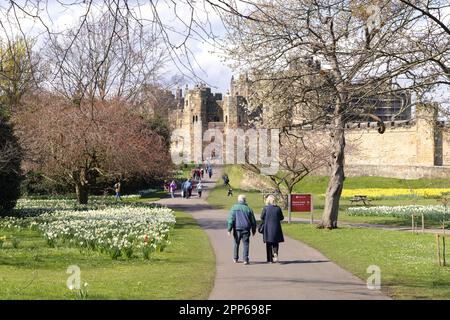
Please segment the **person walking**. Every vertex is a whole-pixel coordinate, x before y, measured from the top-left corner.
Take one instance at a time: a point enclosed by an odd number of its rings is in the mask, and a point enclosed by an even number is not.
[[[210,179],[211,179],[213,172],[212,173],[212,168],[210,165],[208,168],[208,174]]]
[[[228,175],[226,174],[224,174],[222,178],[224,182],[224,186],[228,186],[230,181]]]
[[[187,180],[183,182],[182,187],[182,196],[183,198],[187,198],[188,192],[188,179],[185,179]]]
[[[188,179],[187,183],[186,181],[187,196],[188,200],[192,195],[192,183],[191,179]]]
[[[120,199],[122,202],[121,193],[121,184],[119,180],[118,180],[116,184],[114,185],[115,193],[116,191],[115,198],[116,201]]]
[[[284,242],[284,238],[281,225],[281,221],[285,219],[284,218],[282,211],[280,207],[276,205],[275,198],[272,194],[266,197],[266,205],[263,209],[261,216],[263,227],[263,240],[266,245],[267,261],[269,263],[278,262],[279,244],[280,242]]]
[[[201,171],[201,179],[205,178],[204,177],[205,170],[202,166]]]
[[[239,249],[240,243],[242,240],[244,246],[243,251],[243,256],[244,264],[247,265],[249,264],[249,254],[250,232],[254,236],[256,232],[256,220],[253,211],[247,204],[245,195],[238,195],[238,202],[231,209],[229,213],[227,224],[228,235],[230,236],[233,232],[234,246],[233,259],[236,264],[239,258]]]
[[[197,193],[199,198],[201,198],[202,194],[203,185],[201,180],[200,180],[197,185],[196,187]]]
[[[169,190],[172,198],[175,198],[175,193],[174,195],[177,186],[176,185],[175,181],[172,180],[172,181],[169,186]]]

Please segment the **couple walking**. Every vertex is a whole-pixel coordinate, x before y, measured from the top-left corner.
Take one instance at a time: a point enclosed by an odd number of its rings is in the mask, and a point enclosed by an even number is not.
[[[239,258],[239,247],[242,240],[243,243],[243,256],[244,264],[249,264],[249,250],[250,236],[256,234],[257,225],[253,210],[247,205],[245,195],[238,195],[238,203],[231,208],[228,218],[228,235],[233,235],[234,245],[234,262],[237,263]],[[267,263],[278,262],[278,255],[279,243],[284,241],[281,225],[281,222],[284,218],[281,208],[276,205],[274,196],[270,195],[266,199],[266,206],[263,208],[261,216],[262,224],[257,230],[263,234],[263,240],[266,245]]]

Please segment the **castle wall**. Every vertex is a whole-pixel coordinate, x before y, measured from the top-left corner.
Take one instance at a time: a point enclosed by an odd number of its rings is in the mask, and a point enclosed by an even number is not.
[[[444,166],[450,166],[450,131],[447,127],[447,129],[441,131],[442,133],[442,151],[441,149],[442,155],[442,162]]]
[[[348,123],[346,130],[346,139],[347,143],[345,165],[346,176],[376,176],[393,177],[407,179],[430,178],[440,178],[444,179],[450,177],[450,127],[436,126],[437,114],[435,109],[417,105],[416,112],[416,119],[410,121],[388,122],[386,130],[383,134],[378,133],[377,123]],[[228,129],[245,128],[247,123],[243,106],[245,98],[234,94],[222,96],[218,94],[212,94],[209,88],[198,87],[185,93],[183,109],[172,114],[172,121],[178,118],[177,128],[182,127],[192,143],[189,147],[188,153],[194,156],[196,162],[201,162],[202,149],[212,142],[219,144],[223,143],[212,138],[208,141],[202,141],[202,136],[206,129],[218,129],[226,135]],[[328,131],[317,129],[312,129],[315,135],[328,135]],[[315,174],[328,174],[326,167]],[[177,144],[172,146],[174,149],[179,148]],[[223,149],[224,155],[227,150]]]
[[[349,151],[346,158],[346,163],[357,165],[386,165],[387,163],[391,165],[419,165],[417,157],[417,129],[414,125],[413,127],[387,129],[385,133],[381,134],[375,129],[348,130],[346,133],[346,139],[349,146]]]

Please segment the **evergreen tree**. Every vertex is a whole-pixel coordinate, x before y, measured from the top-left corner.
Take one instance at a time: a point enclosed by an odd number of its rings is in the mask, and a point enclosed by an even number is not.
[[[0,215],[7,215],[10,210],[14,207],[20,195],[20,186],[22,179],[21,163],[22,153],[21,149],[17,140],[13,133],[12,125],[3,118],[0,118]]]

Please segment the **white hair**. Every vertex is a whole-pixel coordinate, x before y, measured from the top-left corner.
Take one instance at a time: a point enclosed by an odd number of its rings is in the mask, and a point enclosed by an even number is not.
[[[265,204],[268,205],[274,205],[276,201],[275,197],[273,195],[269,195],[266,197]]]
[[[246,203],[246,196],[242,194],[238,195],[238,202]]]

